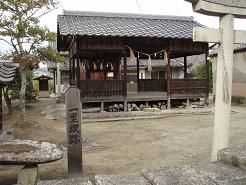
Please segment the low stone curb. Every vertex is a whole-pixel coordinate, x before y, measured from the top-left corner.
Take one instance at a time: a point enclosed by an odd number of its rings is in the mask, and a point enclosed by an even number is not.
[[[144,170],[139,174],[131,174],[97,175],[93,181],[93,183],[88,180],[83,178],[75,179],[52,180],[44,181],[40,181],[38,185],[100,185],[246,185],[246,170],[233,166],[235,164],[227,161],[227,159],[231,159],[231,156],[235,157],[237,156],[238,160],[244,164],[244,160],[246,156],[246,145],[240,145],[242,146],[228,148],[221,150],[218,155],[221,161],[217,161],[212,163],[204,164],[192,165],[174,166],[162,167],[154,169],[148,169]]]
[[[197,165],[191,165],[177,166],[163,167],[163,168],[147,170],[143,171],[143,176],[150,180],[151,184],[156,185],[241,185],[246,184],[246,171],[240,169],[235,167],[218,162],[214,163],[205,164]]]
[[[95,178],[95,185],[128,185],[150,185],[143,176],[137,175],[97,175]]]
[[[92,184],[89,180],[88,178],[70,178],[72,179],[68,179],[52,180],[40,181],[36,184],[39,185],[92,185]]]
[[[246,145],[240,145],[238,146],[230,147],[223,149],[219,151],[217,157],[218,155],[218,160],[224,163],[230,164],[230,165],[241,168],[242,169],[246,170]]]
[[[196,110],[192,109],[182,110],[177,109],[160,111],[161,112],[145,112],[141,111],[133,112],[116,112],[112,113],[108,112],[98,113],[83,113],[82,116],[82,121],[83,123],[96,122],[94,121],[101,122],[109,121],[130,120],[149,119],[165,118],[165,117],[181,115],[188,114],[207,114],[212,113],[214,109],[212,108],[205,108],[207,109],[202,109]]]
[[[132,117],[137,117],[142,118],[140,117],[155,116],[162,116],[179,114],[183,114],[204,113],[209,113],[213,112],[214,108],[207,107],[203,108],[193,108],[189,108],[164,110],[160,110],[156,108],[147,108],[146,111],[139,111],[119,112],[108,112],[88,113],[84,113],[82,114],[82,118],[87,121],[87,120],[100,119],[108,119],[108,120],[117,118],[119,121],[122,117],[124,119],[129,118],[127,119],[132,119]],[[65,112],[65,105],[63,104],[53,104],[48,106],[40,113],[43,114],[45,119],[49,120],[50,119],[64,119],[66,115]]]

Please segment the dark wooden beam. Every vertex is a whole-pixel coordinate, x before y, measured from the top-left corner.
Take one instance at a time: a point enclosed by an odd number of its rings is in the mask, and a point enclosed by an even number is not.
[[[124,63],[123,61],[124,65],[123,63],[124,67],[123,70],[124,76],[124,80],[123,91],[124,107],[124,111],[127,111],[127,53],[125,50],[123,53],[123,59]]]
[[[72,60],[73,59],[69,58],[69,82],[71,86],[72,84]]]
[[[78,51],[78,39],[74,37],[73,38],[69,47],[69,57],[72,58],[76,57],[76,55]]]
[[[72,66],[72,85],[75,85],[75,80],[76,76],[75,75],[76,72],[75,69],[76,71],[75,66],[75,58],[73,58],[72,61],[73,65]]]
[[[168,107],[166,108],[170,109],[171,107],[171,71],[170,60],[169,51],[167,51],[168,53],[168,58],[167,73],[167,95],[168,99],[167,104]]]
[[[139,93],[139,70],[140,72],[139,67],[140,67],[139,64],[140,66],[139,61],[139,55],[137,52],[137,90]]]
[[[165,48],[170,48],[174,53],[178,53],[176,57],[181,57],[186,55],[181,55],[181,53],[186,53],[187,57],[189,55],[200,54],[204,53],[208,51],[208,44],[206,43],[193,42],[192,39],[176,39],[164,38],[142,37],[116,37],[94,36],[82,36],[76,37],[68,36],[64,36],[64,39],[67,40],[67,45],[63,49],[69,50],[70,56],[73,57],[75,56],[77,48],[80,50],[108,50],[106,49],[113,50],[122,50],[124,47],[124,45],[128,45],[133,49],[138,50],[142,52],[147,52],[151,53],[159,51]],[[79,46],[76,41],[80,41],[83,40],[83,42],[79,42]],[[62,44],[65,45],[65,43]]]
[[[76,77],[77,85],[78,89],[80,85],[80,48],[79,50],[80,40],[78,36],[76,43]]]
[[[79,37],[78,39],[79,41],[83,40],[83,42],[79,42],[79,44],[78,46],[80,50],[86,50],[90,49],[97,50],[116,49],[122,50],[124,47],[124,45],[123,45],[120,37],[101,37],[103,36],[95,37],[91,37],[85,36],[83,37]]]
[[[80,83],[80,58],[78,56],[80,55],[78,55],[76,61],[77,62],[76,67],[76,74],[77,86],[79,89]]]
[[[185,56],[184,59],[184,77],[186,80],[187,76],[187,56]]]
[[[208,51],[208,45],[207,43],[193,42],[192,39],[172,39],[170,42],[170,50],[174,53],[178,53],[180,52],[187,53],[188,56],[190,52],[192,54],[195,53],[200,54],[204,53]]]

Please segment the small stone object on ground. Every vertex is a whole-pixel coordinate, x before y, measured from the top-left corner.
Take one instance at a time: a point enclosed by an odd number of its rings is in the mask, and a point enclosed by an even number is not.
[[[154,104],[153,103],[152,108],[157,108],[157,106],[158,105]]]
[[[166,105],[161,105],[160,109],[162,110],[166,110],[167,109]]]
[[[139,106],[140,111],[143,111],[143,108],[145,108],[145,105],[141,104]]]
[[[115,111],[113,112],[118,112],[119,110],[119,105],[118,104],[114,104],[113,107],[113,108]]]
[[[108,110],[109,112],[113,112],[113,106],[109,106]]]
[[[133,111],[140,111],[140,110],[137,106],[133,108]]]
[[[122,111],[124,110],[124,105],[123,104],[119,104],[119,110]]]

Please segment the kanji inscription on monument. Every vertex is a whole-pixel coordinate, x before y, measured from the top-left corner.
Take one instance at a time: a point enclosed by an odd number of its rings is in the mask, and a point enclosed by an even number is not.
[[[69,87],[65,92],[66,111],[67,127],[67,140],[68,170],[68,175],[71,176],[81,176],[82,174],[82,146],[81,125],[81,110],[80,93],[79,89],[76,87]]]
[[[246,0],[185,0],[192,3],[194,11],[208,15],[219,16],[220,20],[220,29],[198,28],[194,28],[193,33],[193,40],[200,42],[208,42],[219,43],[218,52],[217,70],[216,79],[216,95],[215,104],[214,127],[214,134],[212,154],[212,161],[217,160],[217,151],[223,148],[228,147],[229,139],[230,117],[231,108],[232,80],[233,58],[233,43],[246,43],[246,31],[239,31],[234,30],[234,18],[246,18]]]
[[[72,144],[77,145],[77,144],[81,144],[81,140],[80,131],[79,132],[80,126],[78,120],[79,119],[78,116],[79,115],[78,111],[81,111],[77,108],[70,108],[72,109],[68,109],[68,124],[69,122],[68,129],[68,143],[72,145]]]

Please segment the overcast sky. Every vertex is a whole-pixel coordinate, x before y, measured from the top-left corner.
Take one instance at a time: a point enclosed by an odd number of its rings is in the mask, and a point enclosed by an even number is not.
[[[207,16],[196,13],[193,12],[192,8],[191,3],[187,2],[183,0],[60,0],[61,7],[49,15],[48,19],[44,18],[42,22],[46,23],[51,30],[56,31],[56,15],[62,13],[62,9],[69,10],[89,11],[110,12],[136,13],[150,14],[169,15],[188,16],[192,16],[199,22],[209,27],[218,28],[219,24],[219,19],[215,17]],[[246,20],[236,19],[235,22],[235,29],[242,29],[246,30]]]
[[[60,7],[48,15],[42,18],[42,24],[46,25],[52,31],[56,31],[57,25],[57,14],[62,14],[62,9],[69,10],[89,11],[108,12],[113,12],[134,13],[152,14],[167,15],[190,16],[192,16],[196,19],[195,20],[209,27],[218,28],[219,24],[218,18],[214,17],[207,16],[199,14],[193,12],[191,4],[183,0],[124,0],[60,0]],[[235,29],[241,29],[246,30],[246,20],[236,19],[235,22]],[[5,46],[1,44],[0,46],[0,50],[4,50]]]

